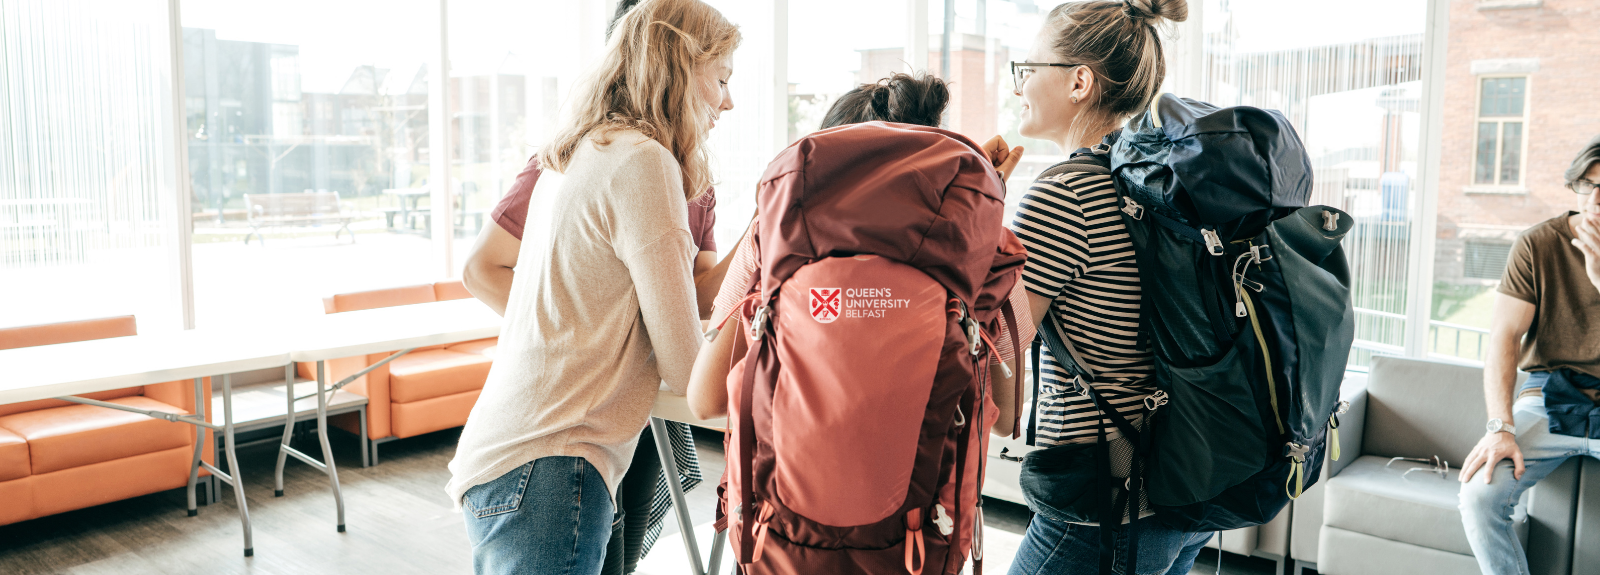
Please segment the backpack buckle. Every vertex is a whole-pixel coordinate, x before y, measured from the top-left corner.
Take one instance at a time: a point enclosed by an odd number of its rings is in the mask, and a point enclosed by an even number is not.
[[[1125,206],[1121,210],[1132,218],[1136,220],[1141,220],[1143,214],[1144,208],[1130,197],[1124,197]]]
[[[1339,217],[1337,213],[1330,210],[1324,210],[1322,213],[1324,220],[1324,229],[1330,232],[1338,230],[1339,221]]]
[[[1200,232],[1205,242],[1208,253],[1214,256],[1222,256],[1224,253],[1224,245],[1216,231],[1214,229],[1202,228]]]
[[[1335,415],[1343,415],[1347,413],[1351,406],[1351,403],[1348,401],[1340,401],[1337,408]]]
[[[1297,462],[1303,462],[1310,450],[1309,446],[1293,442],[1290,442],[1285,445],[1284,452],[1284,456],[1292,459]]]
[[[1147,410],[1153,413],[1160,407],[1166,405],[1169,401],[1166,392],[1159,390],[1154,393],[1144,398],[1144,404]]]
[[[762,339],[765,328],[769,320],[769,314],[770,306],[763,306],[756,311],[751,321],[750,335],[752,340],[755,341]]]
[[[979,325],[969,315],[963,319],[971,355],[976,356],[981,354],[981,346],[982,342]]]

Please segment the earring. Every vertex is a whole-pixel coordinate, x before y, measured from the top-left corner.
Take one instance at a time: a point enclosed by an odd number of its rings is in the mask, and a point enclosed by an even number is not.
[[[1079,103],[1079,97],[1075,96],[1071,97],[1071,101],[1074,105],[1075,104]]]

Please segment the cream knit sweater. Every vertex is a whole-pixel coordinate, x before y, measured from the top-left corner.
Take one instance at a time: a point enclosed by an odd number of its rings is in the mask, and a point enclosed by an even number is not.
[[[492,370],[462,433],[445,490],[458,508],[467,489],[493,480],[530,461],[549,456],[573,456],[586,458],[604,478],[612,495],[627,468],[661,383],[683,394],[701,341],[691,266],[696,249],[691,241],[679,166],[665,147],[635,131],[612,132],[608,146],[580,145],[564,175],[546,171],[532,193],[524,236]]]

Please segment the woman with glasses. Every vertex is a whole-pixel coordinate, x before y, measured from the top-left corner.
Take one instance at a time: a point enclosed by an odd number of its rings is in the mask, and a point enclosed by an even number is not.
[[[1577,193],[1578,208],[1536,225],[1520,233],[1511,251],[1494,301],[1484,370],[1487,416],[1486,431],[1461,468],[1460,511],[1470,546],[1483,574],[1528,574],[1529,566],[1510,514],[1523,493],[1573,456],[1600,457],[1600,426],[1588,426],[1591,414],[1600,413],[1600,264],[1600,194],[1595,193],[1600,179],[1600,137],[1594,138],[1580,152],[1565,175],[1568,188]],[[1519,391],[1515,385],[1519,369],[1530,374]]]
[[[1141,304],[1139,271],[1109,176],[1073,169],[1037,180],[1022,197],[1013,226],[1030,255],[1023,276],[1035,325],[1051,314],[1085,365],[1097,375],[1091,389],[1103,400],[1135,425],[1142,424],[1145,398],[1155,392],[1153,354],[1138,336]],[[1106,144],[1126,119],[1143,110],[1158,93],[1166,65],[1157,26],[1187,19],[1186,0],[1091,0],[1061,4],[1048,14],[1026,62],[1012,63],[1016,93],[1022,100],[1019,131],[1023,136],[1055,142],[1075,159],[1093,159],[1105,165]],[[1128,521],[1110,527],[1072,523],[1040,513],[1032,520],[1010,571],[1013,575],[1097,573],[1100,567],[1103,529],[1114,530],[1116,571],[1125,573]],[[1092,399],[1076,391],[1072,379],[1046,348],[1042,354],[1041,383],[1036,401],[1035,444],[1041,447],[1098,441],[1101,417]],[[1187,573],[1211,533],[1184,533],[1161,526],[1147,509],[1131,520],[1137,522],[1137,573]],[[1132,450],[1127,440],[1111,428],[1112,475],[1128,476]],[[1062,479],[1024,477],[1048,482]]]

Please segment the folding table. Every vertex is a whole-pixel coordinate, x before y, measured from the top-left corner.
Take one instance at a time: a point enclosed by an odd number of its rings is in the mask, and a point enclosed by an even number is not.
[[[283,496],[283,472],[287,458],[291,456],[325,473],[330,481],[336,505],[336,530],[343,533],[346,529],[343,500],[327,434],[327,401],[329,396],[369,372],[419,347],[456,343],[498,336],[501,319],[494,311],[474,298],[371,309],[324,315],[299,326],[297,338],[286,340],[289,350],[287,361],[283,363],[287,385],[286,402],[287,417],[275,468],[275,496]],[[292,402],[312,396],[317,398],[316,425],[323,456],[321,461],[290,446],[290,440],[296,417]],[[330,385],[325,362],[333,359],[393,351],[388,357]],[[316,366],[316,392],[296,397],[294,390],[294,364],[298,362],[314,362]],[[362,429],[363,459],[367,457],[366,432]]]
[[[274,337],[198,330],[161,334],[141,335],[12,349],[0,351],[0,365],[7,366],[5,379],[0,379],[0,405],[49,398],[142,414],[154,418],[194,425],[197,431],[187,490],[187,506],[190,517],[198,514],[195,490],[202,467],[233,488],[242,526],[245,556],[253,556],[251,521],[237,462],[231,395],[231,374],[279,366],[289,361],[288,354]],[[177,414],[142,409],[76,396],[102,391],[180,380],[191,379],[195,397],[195,413]],[[221,425],[205,420],[205,409],[211,398],[205,396],[202,378],[221,375],[223,407]],[[201,459],[205,438],[215,430],[223,431],[228,473]]]

